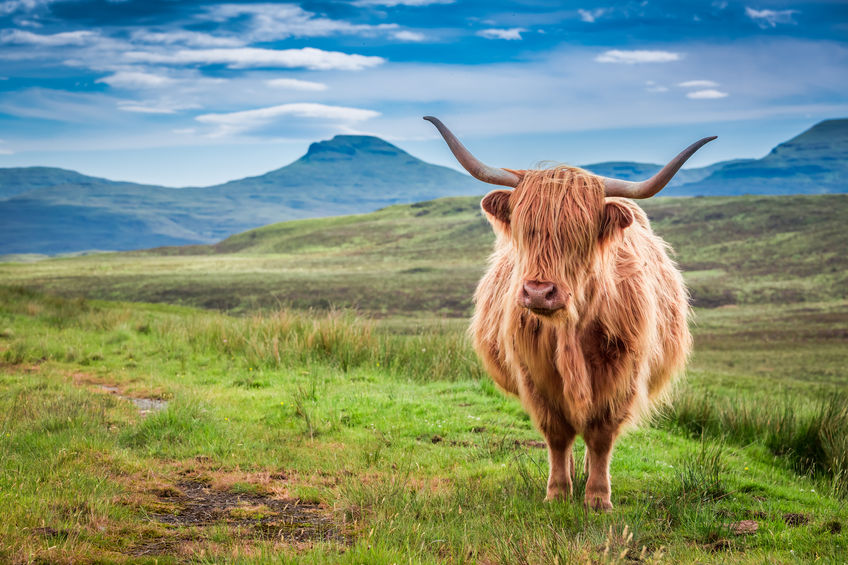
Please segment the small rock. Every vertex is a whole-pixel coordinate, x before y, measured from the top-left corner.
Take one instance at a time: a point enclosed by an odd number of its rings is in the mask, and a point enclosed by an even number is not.
[[[535,448],[546,448],[547,446],[546,442],[535,440],[525,440],[521,441],[519,440],[515,440],[515,446],[523,446]]]
[[[50,527],[36,527],[32,531],[37,534],[46,537],[62,539],[62,540],[67,539],[71,532],[63,529],[57,529]]]

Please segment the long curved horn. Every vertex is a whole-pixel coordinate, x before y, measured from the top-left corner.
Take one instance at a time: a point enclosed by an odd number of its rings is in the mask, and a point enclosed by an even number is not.
[[[635,199],[643,199],[651,197],[663,189],[688,159],[705,144],[717,138],[717,136],[710,136],[702,139],[692,144],[679,154],[655,175],[649,179],[639,182],[628,181],[612,178],[602,177],[604,183],[606,196],[617,196]]]
[[[486,183],[512,187],[516,187],[520,181],[520,176],[503,169],[487,166],[474,157],[439,119],[426,115],[423,119],[431,122],[439,131],[447,143],[452,152],[460,164],[474,177]]]

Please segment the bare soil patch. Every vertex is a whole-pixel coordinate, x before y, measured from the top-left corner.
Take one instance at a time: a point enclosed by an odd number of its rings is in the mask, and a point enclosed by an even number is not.
[[[317,541],[345,543],[348,539],[321,505],[296,499],[277,498],[261,492],[250,493],[216,490],[208,482],[186,481],[153,490],[163,512],[152,512],[149,516],[153,520],[168,527],[166,535],[148,540],[132,548],[130,552],[134,556],[172,554],[188,542],[203,543],[205,527],[226,527],[233,542],[265,541],[298,547]]]
[[[799,526],[808,524],[810,522],[810,518],[808,515],[801,513],[787,513],[783,515],[783,519],[786,524],[791,527]]]

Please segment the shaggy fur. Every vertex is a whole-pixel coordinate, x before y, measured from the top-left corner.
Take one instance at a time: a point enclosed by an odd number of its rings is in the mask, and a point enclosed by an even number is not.
[[[585,503],[596,509],[611,509],[609,467],[611,450],[619,432],[648,415],[683,368],[692,344],[688,326],[688,297],[681,275],[668,255],[669,246],[652,232],[645,213],[629,199],[607,198],[600,178],[578,168],[558,167],[550,170],[516,171],[523,179],[514,190],[494,190],[483,199],[482,207],[497,236],[489,269],[480,282],[475,295],[476,308],[471,327],[475,348],[495,382],[507,392],[518,396],[548,444],[550,469],[546,498],[570,497],[574,465],[571,448],[576,435],[582,435],[587,445],[585,464],[588,472]],[[550,315],[538,315],[523,307],[519,300],[525,281],[553,282],[566,298],[565,307]]]

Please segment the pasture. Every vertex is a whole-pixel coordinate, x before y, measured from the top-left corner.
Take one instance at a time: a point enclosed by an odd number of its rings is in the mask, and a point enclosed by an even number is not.
[[[0,560],[13,562],[474,563],[759,562],[843,562],[848,551],[848,400],[844,395],[848,357],[848,269],[842,225],[848,198],[837,196],[660,199],[645,206],[657,231],[673,244],[694,294],[696,351],[674,404],[653,422],[619,440],[612,462],[614,510],[607,514],[587,513],[579,502],[544,503],[547,460],[540,437],[517,402],[500,394],[483,373],[464,335],[472,288],[483,269],[491,237],[473,199],[451,199],[385,209],[374,214],[276,224],[213,245],[0,265]],[[575,499],[581,501],[584,477],[578,476]]]

